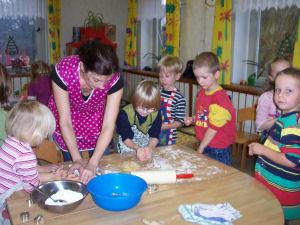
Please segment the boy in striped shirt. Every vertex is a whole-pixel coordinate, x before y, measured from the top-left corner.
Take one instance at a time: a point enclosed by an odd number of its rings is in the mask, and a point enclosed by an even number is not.
[[[177,139],[177,128],[182,127],[184,124],[186,101],[184,97],[178,90],[176,87],[176,81],[180,79],[183,67],[183,63],[181,59],[177,57],[169,56],[165,56],[158,62],[159,79],[161,86],[161,107],[160,107],[162,115],[162,125],[160,134],[159,138],[159,142],[157,146],[164,146],[168,145],[175,144]]]
[[[275,85],[274,100],[279,109],[281,109],[283,114],[279,117],[271,129],[268,137],[264,144],[252,143],[249,146],[249,155],[259,154],[255,169],[255,178],[271,190],[278,199],[282,206],[286,222],[285,224],[288,224],[288,220],[300,218],[300,69],[288,68],[278,73],[275,79]]]

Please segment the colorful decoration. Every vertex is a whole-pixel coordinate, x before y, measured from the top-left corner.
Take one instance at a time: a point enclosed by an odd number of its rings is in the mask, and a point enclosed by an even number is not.
[[[180,0],[166,0],[166,50],[166,54],[172,56],[179,56],[179,48],[180,28]]]
[[[128,0],[128,12],[126,30],[125,50],[124,63],[125,66],[130,66],[135,67],[137,63],[136,60],[136,38],[137,18],[137,0]]]
[[[50,52],[50,64],[54,65],[60,60],[60,56],[61,46],[60,42],[61,36],[60,38],[61,20],[61,0],[48,0],[48,24]]]
[[[279,47],[279,49],[277,55],[286,59],[291,60],[292,60],[293,56],[293,47],[292,43],[290,39],[290,35],[291,34],[287,33],[286,32],[285,37],[282,41]]]
[[[221,75],[219,79],[219,84],[230,84],[231,62],[231,27],[232,5],[232,0],[216,0],[215,9],[214,26],[213,33],[212,50],[218,57],[220,62],[221,68]]]
[[[9,36],[9,39],[6,46],[6,51],[5,49],[6,54],[10,55],[11,56],[17,55],[19,52],[19,51],[13,36]]]
[[[298,23],[296,37],[294,48],[293,57],[293,66],[299,68],[300,68],[300,42],[299,38],[300,32],[300,15],[298,18]]]

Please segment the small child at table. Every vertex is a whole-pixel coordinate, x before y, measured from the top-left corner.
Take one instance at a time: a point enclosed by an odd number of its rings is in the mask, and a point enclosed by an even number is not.
[[[212,158],[228,165],[231,165],[231,146],[234,142],[236,137],[236,115],[235,110],[225,90],[217,83],[220,76],[220,64],[217,56],[211,52],[204,52],[196,57],[193,64],[193,70],[196,77],[197,81],[202,88],[199,92],[196,105],[196,117],[187,117],[184,119],[185,125],[189,126],[194,122],[195,124],[196,136],[201,142],[197,152],[207,155]]]
[[[37,186],[42,182],[46,182],[56,180],[67,179],[80,180],[73,174],[66,177],[67,173],[63,168],[56,165],[38,166],[36,156],[32,148],[40,145],[44,139],[50,136],[55,131],[55,119],[48,107],[36,101],[28,100],[22,100],[9,111],[6,122],[7,137],[0,149],[0,204],[1,212],[5,211],[5,199],[9,197],[14,192],[23,189],[27,192],[33,191],[33,188],[30,184]],[[0,221],[4,219],[0,214]]]
[[[283,114],[278,118],[273,126],[270,130],[269,135],[263,145],[258,143],[251,143],[249,146],[249,155],[258,155],[258,157],[255,168],[255,178],[271,190],[278,199],[282,206],[286,222],[287,225],[288,220],[300,218],[300,119],[300,70],[295,68],[288,68],[278,73],[275,79],[275,86],[274,99],[276,104]]]
[[[281,112],[275,104],[274,101],[273,97],[274,93],[274,85],[276,75],[281,71],[287,68],[291,67],[291,66],[290,62],[286,59],[276,57],[278,58],[273,59],[268,68],[268,81],[266,87],[266,91],[259,97],[256,112],[256,123],[257,131],[259,132],[263,132],[261,140],[261,143],[264,143],[268,135],[269,130],[274,124],[277,119],[281,114]]]
[[[7,115],[6,111],[3,108],[3,104],[7,102],[12,90],[11,85],[11,80],[9,76],[9,74],[6,68],[3,64],[0,63],[0,146],[2,145],[7,136],[5,127],[5,123]]]
[[[161,101],[160,91],[158,85],[152,81],[148,80],[142,80],[137,86],[132,93],[131,104],[127,105],[119,112],[116,123],[117,131],[119,135],[117,147],[119,153],[124,152],[132,152],[136,151],[137,158],[142,161],[146,161],[152,157],[152,151],[157,145],[162,122],[160,109]]]
[[[177,139],[177,128],[182,127],[184,124],[185,111],[186,101],[183,95],[178,91],[176,87],[176,83],[180,78],[183,67],[183,63],[181,59],[177,57],[169,56],[165,56],[159,61],[158,66],[159,80],[162,87],[160,91],[161,95],[161,107],[160,107],[162,115],[162,125],[159,140],[158,146],[163,146],[168,145],[175,144]]]
[[[37,61],[32,64],[30,69],[31,75],[31,81],[28,87],[28,96],[33,96],[37,98],[35,99],[47,106],[48,102],[50,95],[51,89],[49,77],[50,73],[50,68],[45,62],[41,61]]]

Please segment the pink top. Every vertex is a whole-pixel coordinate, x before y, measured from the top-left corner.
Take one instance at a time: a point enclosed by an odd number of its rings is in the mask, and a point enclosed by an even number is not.
[[[82,98],[79,75],[79,70],[80,60],[78,54],[64,58],[56,64],[56,70],[59,77],[66,86],[68,90],[72,123],[77,141],[78,149],[82,151],[90,150],[94,149],[102,128],[104,112],[105,110],[105,101],[108,91],[119,79],[119,74],[115,74],[110,82],[106,83],[103,89],[94,89],[86,101]],[[48,105],[55,117],[56,121],[56,129],[53,135],[56,142],[62,150],[67,151],[67,148],[63,140],[59,124],[57,108],[54,101],[53,92],[50,97]]]
[[[264,130],[259,129],[260,126],[267,120],[268,120],[279,117],[281,115],[281,111],[278,109],[277,108],[274,102],[273,95],[274,90],[271,90],[264,93],[259,97],[256,112],[256,127],[258,132],[262,132]]]
[[[42,75],[44,76],[38,77],[36,81],[31,81],[28,88],[28,96],[36,96],[38,101],[46,105],[48,104],[48,102],[50,95],[51,90],[49,77],[46,76],[46,75]]]
[[[38,177],[37,165],[37,161],[36,156],[29,144],[22,143],[13,137],[9,136],[8,137],[0,148],[0,194],[2,194],[6,191],[10,189],[18,183],[23,181],[23,186],[26,192],[30,192],[34,189],[28,184],[30,183],[36,186],[40,184]]]

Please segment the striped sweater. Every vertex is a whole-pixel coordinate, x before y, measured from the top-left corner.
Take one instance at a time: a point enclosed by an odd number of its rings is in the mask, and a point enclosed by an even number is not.
[[[186,101],[184,96],[177,90],[175,94],[174,98],[172,102],[171,109],[171,115],[174,120],[179,122],[183,125],[184,125],[184,121],[186,105]],[[172,91],[169,91],[161,90],[161,98],[165,98],[170,99],[170,98]],[[176,140],[177,140],[177,130],[175,130],[173,135],[173,139]]]
[[[38,178],[37,165],[37,161],[36,156],[29,144],[22,143],[16,139],[10,136],[8,136],[4,143],[0,148],[0,194],[2,194],[6,191],[10,189],[18,183],[21,182],[23,183],[23,187],[25,191],[30,192],[34,189],[28,184],[31,183],[38,187],[40,182]]]
[[[255,178],[266,186],[275,194],[282,206],[286,220],[300,218],[300,111],[285,114],[281,116],[270,130],[270,133],[264,145],[275,151],[285,153],[286,158],[296,165],[294,168],[286,167],[276,163],[264,156],[259,156],[255,168]]]

